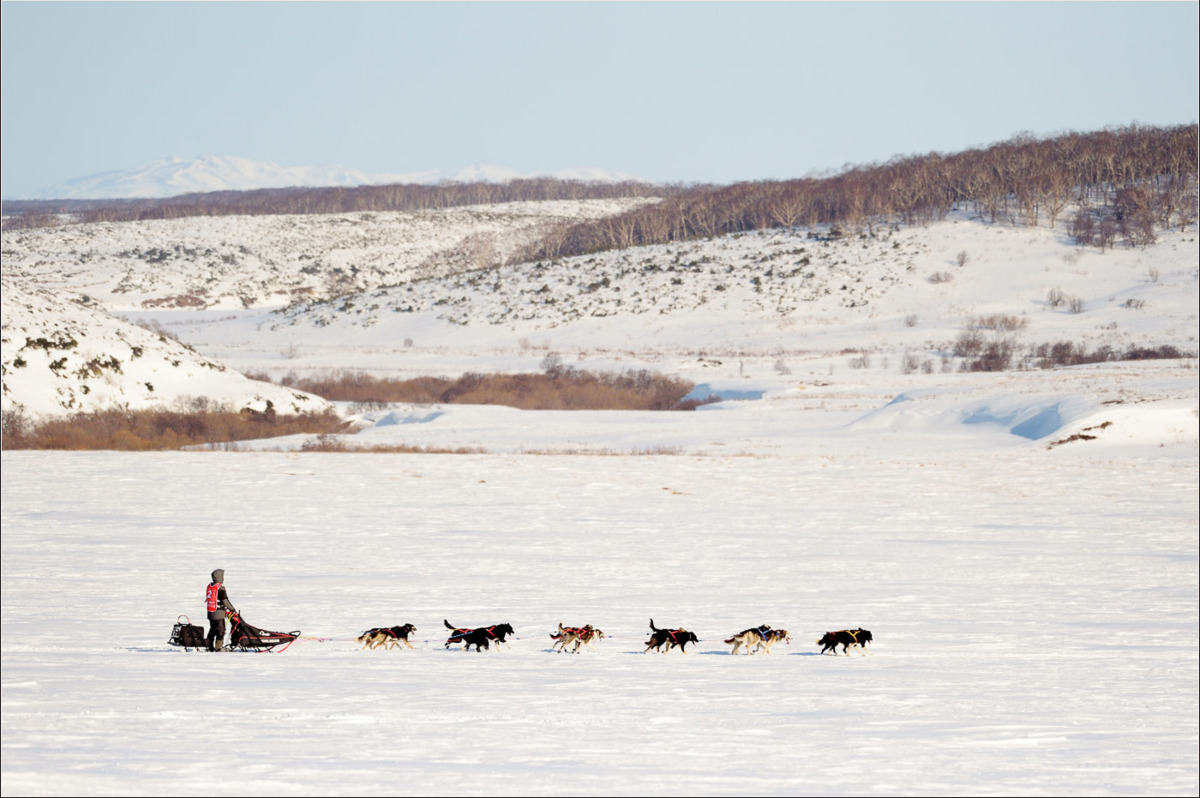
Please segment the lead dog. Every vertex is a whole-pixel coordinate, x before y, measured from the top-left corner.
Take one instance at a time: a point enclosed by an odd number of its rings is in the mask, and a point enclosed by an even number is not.
[[[515,634],[512,626],[507,623],[475,628],[457,628],[444,619],[444,625],[451,630],[451,634],[445,644],[447,650],[451,644],[464,644],[463,650],[469,650],[473,644],[478,652],[490,647],[490,641],[495,641],[497,645],[502,644],[511,649],[511,645],[507,641],[507,636]]]
[[[651,636],[647,643],[644,653],[648,653],[652,649],[666,653],[675,647],[680,647],[682,653],[686,654],[686,647],[688,643],[698,644],[699,640],[694,633],[683,629],[658,629],[650,618]]]
[[[417,629],[413,624],[409,623],[402,626],[396,626],[384,628],[371,628],[355,639],[361,643],[363,650],[377,648],[382,646],[386,649],[397,647],[401,642],[410,649],[414,649],[407,637]]]
[[[790,645],[791,639],[790,634],[785,630],[772,630],[768,629],[763,634],[762,640],[757,644],[756,651],[762,650],[766,654],[770,654],[773,646],[782,640],[786,645]]]
[[[864,657],[866,654],[865,645],[873,640],[871,632],[861,628],[853,630],[841,630],[834,632],[826,632],[816,643],[822,646],[821,655],[832,650],[835,656],[837,655],[837,646],[841,645],[844,653],[848,656],[848,648],[857,647]]]

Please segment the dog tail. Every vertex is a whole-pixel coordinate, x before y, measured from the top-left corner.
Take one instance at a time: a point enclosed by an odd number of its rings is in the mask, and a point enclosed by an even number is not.
[[[730,638],[723,641],[727,644],[731,644],[735,642],[735,638]]]
[[[650,620],[650,627],[652,631],[653,632],[657,632],[661,631],[655,626],[652,617]]]
[[[444,624],[446,628],[452,630],[452,631],[456,629],[457,628],[453,626],[448,622],[449,621],[444,619]]]

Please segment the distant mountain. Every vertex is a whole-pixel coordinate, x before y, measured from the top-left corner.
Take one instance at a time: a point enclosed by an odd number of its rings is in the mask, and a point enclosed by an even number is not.
[[[514,179],[541,176],[601,182],[617,182],[636,179],[631,176],[598,168],[576,168],[543,175],[520,172],[511,168],[481,163],[457,169],[430,170],[403,174],[372,174],[336,165],[284,167],[268,161],[257,161],[235,157],[210,155],[189,160],[173,156],[157,160],[147,166],[101,173],[74,179],[60,185],[38,191],[26,199],[107,199],[162,198],[201,192],[293,187],[346,187],[395,183],[416,184],[436,184],[442,182],[506,182]]]

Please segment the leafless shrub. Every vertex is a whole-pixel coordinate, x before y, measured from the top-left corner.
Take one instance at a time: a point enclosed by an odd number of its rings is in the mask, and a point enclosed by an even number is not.
[[[858,355],[849,359],[848,366],[852,369],[868,369],[871,365],[871,358],[869,353],[865,350],[861,350]]]
[[[1155,267],[1151,267],[1147,273],[1148,279],[1153,283],[1158,283],[1160,279],[1160,274],[1159,269]]]
[[[1059,288],[1054,288],[1049,291],[1047,297],[1047,305],[1052,308],[1057,308],[1065,305],[1070,313],[1075,314],[1081,313],[1084,309],[1084,302],[1082,298],[1072,295],[1067,294]]]
[[[1076,244],[1086,246],[1094,243],[1097,231],[1095,218],[1089,209],[1081,209],[1074,214],[1069,225],[1069,233]]]
[[[921,366],[920,356],[906,352],[902,355],[901,366],[901,374],[908,375],[915,373]]]
[[[322,433],[302,444],[301,451],[308,452],[343,452],[348,450],[343,436],[334,435],[330,433]]]
[[[955,261],[960,268],[965,266],[969,261],[970,259],[969,253],[964,250],[958,252],[956,256]]]
[[[919,316],[916,314],[909,314],[904,318],[904,322],[905,326],[911,328],[916,326],[919,322]]]
[[[774,369],[776,373],[782,376],[786,376],[792,374],[792,370],[783,359],[777,359],[774,365]]]
[[[1015,346],[1011,340],[1006,338],[1000,338],[984,344],[976,356],[964,362],[962,367],[963,371],[982,372],[992,372],[1008,370],[1012,364]]]
[[[30,445],[30,438],[34,425],[18,405],[0,415],[0,440],[4,449],[20,449],[35,448]]]
[[[986,316],[972,317],[967,321],[966,328],[974,330],[989,330],[1003,332],[1012,332],[1024,329],[1027,325],[1027,318],[1008,314],[992,314]]]
[[[1196,353],[1180,351],[1172,345],[1161,345],[1157,347],[1130,347],[1120,359],[1127,360],[1178,359],[1196,357]]]
[[[946,271],[931,273],[926,280],[933,284],[942,284],[952,282],[954,279],[954,275]]]
[[[1054,343],[1042,343],[1032,347],[1030,351],[1036,367],[1045,369],[1063,366],[1072,366],[1117,361],[1126,361],[1193,358],[1195,353],[1184,352],[1171,345],[1162,345],[1155,347],[1132,347],[1122,352],[1105,345],[1089,350],[1086,344],[1067,341],[1061,341]]]
[[[970,330],[964,330],[960,334],[955,342],[953,349],[953,353],[956,357],[965,358],[972,358],[979,355],[986,343],[984,338],[978,331]]]
[[[1129,297],[1123,304],[1124,307],[1131,309],[1143,309],[1146,303],[1144,299]]]

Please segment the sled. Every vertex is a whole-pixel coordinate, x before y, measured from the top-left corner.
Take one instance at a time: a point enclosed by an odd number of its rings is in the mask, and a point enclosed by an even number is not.
[[[244,621],[238,612],[227,612],[227,617],[231,623],[231,629],[228,649],[259,652],[264,651],[272,651],[281,646],[278,650],[283,651],[301,635],[299,630],[288,632],[274,632],[263,630]]]

